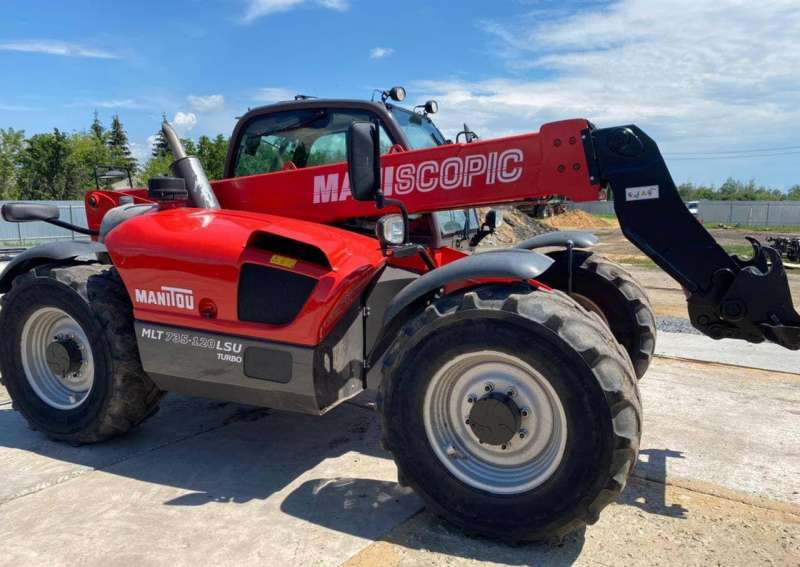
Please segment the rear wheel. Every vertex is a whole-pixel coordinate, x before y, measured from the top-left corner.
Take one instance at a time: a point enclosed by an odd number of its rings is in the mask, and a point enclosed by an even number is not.
[[[125,432],[154,413],[162,394],[141,368],[133,326],[131,305],[124,287],[112,267],[103,265],[42,266],[17,278],[11,291],[3,297],[0,324],[5,337],[0,346],[0,364],[3,380],[15,405],[33,428],[52,438],[78,444],[100,441]]]
[[[598,518],[599,511],[619,495],[636,460],[641,429],[641,412],[635,377],[629,359],[603,323],[560,292],[533,292],[525,286],[486,286],[464,294],[440,299],[407,324],[386,356],[380,401],[386,447],[393,452],[401,477],[421,495],[432,510],[465,530],[511,541],[558,538]]]
[[[654,352],[656,339],[656,320],[646,292],[638,281],[622,267],[598,254],[581,251],[572,251],[572,286],[571,297],[586,309],[599,315],[606,323],[619,343],[625,348],[632,362],[638,378],[642,378],[648,368]],[[568,268],[569,255],[566,250],[547,254],[556,260],[555,264],[537,279],[543,283],[565,292],[568,288],[569,273]]]

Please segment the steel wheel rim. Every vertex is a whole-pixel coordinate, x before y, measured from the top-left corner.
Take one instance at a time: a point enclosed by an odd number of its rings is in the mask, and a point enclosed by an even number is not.
[[[428,385],[423,405],[423,419],[428,440],[434,452],[442,463],[456,478],[470,486],[496,494],[516,494],[528,491],[542,484],[553,475],[563,459],[567,436],[566,414],[557,393],[548,380],[529,364],[514,356],[496,351],[480,351],[461,355],[449,361],[436,372]],[[467,423],[471,406],[470,395],[480,397],[485,395],[488,384],[497,392],[513,391],[512,399],[521,408],[527,409],[528,416],[522,419],[523,438],[516,434],[504,447],[481,444]]]
[[[61,410],[75,409],[86,401],[91,391],[94,381],[94,364],[91,344],[81,326],[67,312],[55,307],[44,307],[33,312],[24,325],[21,338],[21,359],[26,379],[41,401],[54,408]],[[67,337],[79,347],[82,359],[80,367],[77,372],[64,377],[57,375],[48,365],[46,349],[57,337]]]
[[[587,296],[574,292],[569,294],[571,298],[589,312],[597,314],[608,327],[610,325],[604,312],[597,304],[597,303],[587,297]]]

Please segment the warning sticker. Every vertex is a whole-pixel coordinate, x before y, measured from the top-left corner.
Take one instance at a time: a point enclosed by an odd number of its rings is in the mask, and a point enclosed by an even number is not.
[[[275,254],[270,258],[270,263],[276,265],[290,269],[295,267],[297,260],[287,257]]]
[[[659,185],[652,185],[650,186],[646,186],[626,188],[626,201],[632,201],[652,199],[659,199]]]

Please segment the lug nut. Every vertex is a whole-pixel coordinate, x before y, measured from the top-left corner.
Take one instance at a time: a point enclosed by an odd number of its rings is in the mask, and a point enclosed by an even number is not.
[[[527,435],[527,433],[528,433],[526,429],[521,429],[519,432],[519,437],[520,439],[524,439]]]
[[[528,417],[530,414],[530,410],[526,407],[525,407],[520,410],[520,412],[522,417]]]
[[[467,402],[471,404],[475,402],[477,400],[477,396],[473,394],[469,394],[467,400]]]
[[[487,383],[484,388],[484,389],[486,392],[490,392],[494,390],[494,384],[490,383]]]
[[[511,388],[507,390],[506,395],[509,397],[514,397],[516,394],[515,390]]]
[[[501,445],[501,449],[504,450],[508,449],[507,448],[507,446],[508,445],[505,444]]]

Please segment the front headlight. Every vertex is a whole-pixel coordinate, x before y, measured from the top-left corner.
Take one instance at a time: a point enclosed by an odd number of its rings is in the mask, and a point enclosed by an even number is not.
[[[402,215],[385,215],[379,219],[376,225],[376,229],[377,237],[383,245],[391,244],[396,245],[405,243],[405,227]]]

